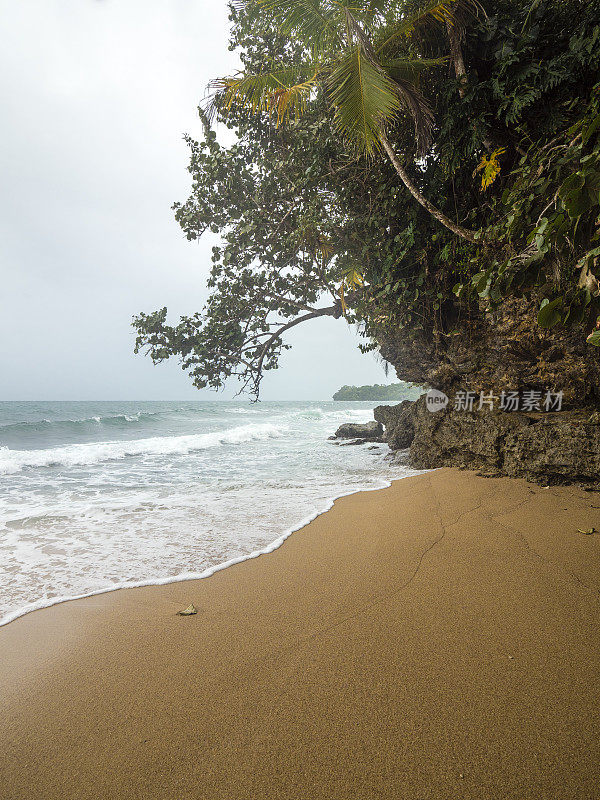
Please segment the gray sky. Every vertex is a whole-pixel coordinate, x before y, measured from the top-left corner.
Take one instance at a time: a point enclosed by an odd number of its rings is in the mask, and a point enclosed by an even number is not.
[[[0,0],[3,41],[0,50],[0,99],[2,114],[0,161],[1,208],[0,213],[0,399],[170,399],[232,397],[232,391],[219,395],[194,390],[176,362],[154,367],[147,358],[133,355],[132,315],[167,305],[172,319],[202,307],[213,239],[187,243],[172,216],[171,204],[188,196],[187,150],[181,138],[184,132],[200,136],[195,110],[210,78],[233,71],[237,59],[227,48],[228,22],[224,0]],[[359,353],[356,336],[344,322],[327,319],[297,328],[287,340],[296,346],[282,359],[282,367],[263,381],[263,399],[326,399],[344,383],[388,382],[374,356]]]

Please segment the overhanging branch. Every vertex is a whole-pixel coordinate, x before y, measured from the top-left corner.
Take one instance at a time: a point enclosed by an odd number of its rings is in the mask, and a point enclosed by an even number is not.
[[[256,369],[257,379],[257,383],[260,381],[263,363],[269,349],[275,341],[281,337],[281,335],[295,326],[307,321],[324,316],[332,316],[335,318],[341,317],[341,306],[337,303],[333,305],[313,311],[300,317],[294,319],[282,326],[270,336],[263,346]]]

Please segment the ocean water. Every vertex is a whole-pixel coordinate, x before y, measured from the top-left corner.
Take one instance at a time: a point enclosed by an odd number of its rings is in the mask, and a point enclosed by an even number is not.
[[[343,421],[370,421],[374,402],[264,402],[257,404],[235,402],[0,402],[0,625],[26,612],[64,600],[126,586],[160,583],[208,574],[219,567],[275,548],[288,534],[330,507],[333,498],[359,490],[379,488],[414,471],[386,460],[387,446],[337,446],[326,440]]]

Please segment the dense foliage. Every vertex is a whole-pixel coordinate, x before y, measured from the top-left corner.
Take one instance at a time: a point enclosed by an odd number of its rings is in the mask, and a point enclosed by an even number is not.
[[[222,148],[203,111],[204,142],[190,140],[192,192],[187,202],[176,205],[176,216],[189,240],[209,229],[222,235],[222,244],[214,249],[210,285],[213,292],[203,312],[169,326],[166,309],[136,317],[137,349],[146,349],[155,361],[177,354],[197,385],[218,387],[233,374],[257,396],[263,371],[275,368],[284,342],[279,335],[298,322],[327,314],[357,322],[365,339],[363,349],[374,348],[391,330],[445,337],[464,330],[470,321],[515,293],[537,298],[540,326],[576,325],[592,345],[597,343],[598,290],[600,185],[600,7],[598,0],[484,1],[478,12],[462,11],[452,28],[442,22],[419,28],[397,45],[403,54],[430,61],[430,67],[419,71],[419,92],[435,114],[430,147],[417,159],[413,116],[400,112],[385,132],[414,184],[432,204],[459,225],[476,232],[473,242],[448,230],[406,190],[394,168],[375,145],[371,155],[358,153],[339,132],[326,86],[316,84],[284,125],[267,109],[249,112],[242,102],[217,103],[218,119],[237,134],[236,145]],[[232,5],[232,46],[240,51],[245,74],[254,74],[275,61],[301,64],[308,44],[300,34],[284,34],[264,1]],[[418,7],[410,0],[392,0],[384,5],[398,18]],[[462,76],[442,59],[458,47],[467,72]],[[372,38],[381,34],[372,20]],[[316,8],[320,0],[303,0]]]
[[[421,390],[404,382],[387,385],[376,384],[372,385],[354,386],[346,385],[340,388],[333,396],[333,401],[390,401],[413,400],[417,399],[421,392]]]

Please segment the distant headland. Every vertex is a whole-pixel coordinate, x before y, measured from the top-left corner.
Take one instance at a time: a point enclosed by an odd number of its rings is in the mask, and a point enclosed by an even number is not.
[[[377,401],[391,401],[414,400],[418,398],[422,392],[420,388],[409,383],[401,381],[401,382],[389,385],[380,385],[380,384],[360,386],[352,386],[346,385],[340,388],[333,396],[334,401],[370,400]]]

